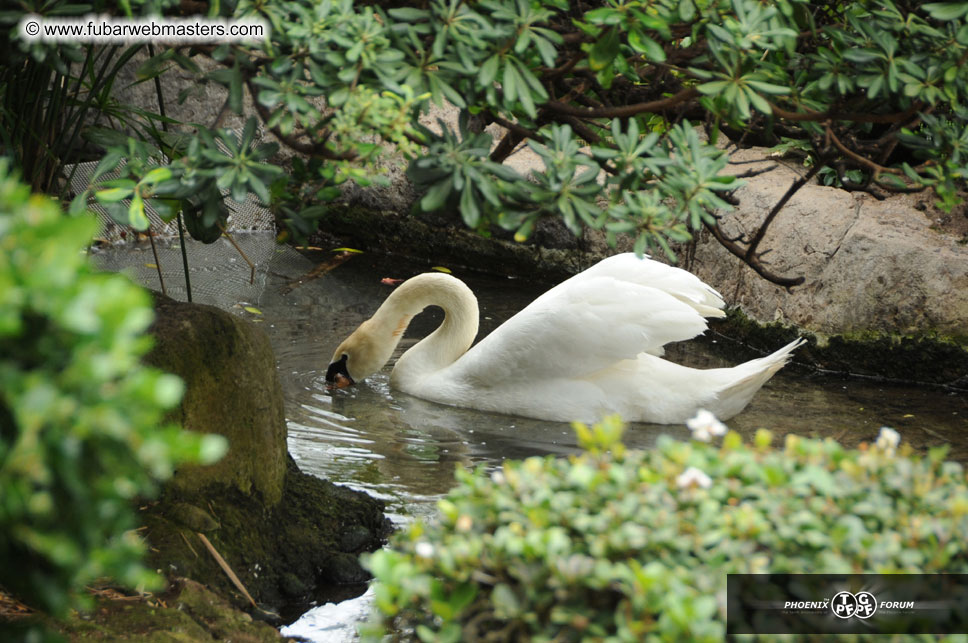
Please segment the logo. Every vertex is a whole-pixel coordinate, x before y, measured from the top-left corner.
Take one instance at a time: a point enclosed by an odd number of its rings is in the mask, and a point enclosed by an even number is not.
[[[847,591],[842,591],[835,595],[830,605],[831,609],[835,616],[842,619],[848,619],[854,617],[862,619],[866,619],[872,616],[875,612],[877,608],[876,598],[871,593],[864,591],[853,594]]]

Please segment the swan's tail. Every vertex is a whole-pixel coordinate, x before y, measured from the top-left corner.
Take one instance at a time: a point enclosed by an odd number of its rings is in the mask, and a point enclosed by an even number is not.
[[[787,363],[793,351],[806,341],[802,338],[798,338],[770,355],[749,361],[729,369],[723,369],[731,375],[724,386],[717,391],[717,399],[710,409],[719,419],[725,420],[737,414],[744,409],[756,392],[781,368]]]

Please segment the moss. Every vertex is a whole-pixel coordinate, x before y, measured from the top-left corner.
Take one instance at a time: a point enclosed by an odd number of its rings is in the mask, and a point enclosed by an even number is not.
[[[917,335],[894,335],[873,331],[830,336],[818,335],[779,323],[761,324],[751,319],[738,309],[729,309],[726,319],[711,321],[710,328],[715,332],[736,342],[719,342],[711,345],[732,359],[749,358],[748,346],[762,353],[771,352],[797,337],[804,337],[808,343],[796,352],[795,362],[826,370],[873,377],[962,388],[968,386],[968,339],[948,337],[932,333]]]
[[[92,611],[87,614],[74,614],[64,623],[47,622],[49,626],[72,641],[109,641],[166,642],[195,642],[203,640],[228,640],[252,643],[279,641],[281,637],[276,629],[265,623],[256,621],[204,586],[188,579],[175,579],[164,593],[141,600],[129,597],[98,598]]]
[[[369,577],[358,564],[357,554],[379,548],[390,532],[391,524],[383,514],[383,503],[364,494],[300,472],[290,458],[281,501],[268,509],[256,498],[230,486],[207,488],[204,513],[212,518],[217,526],[204,534],[230,566],[256,601],[277,612],[292,604],[303,604],[314,596],[332,591],[332,586],[365,580]],[[144,535],[150,546],[149,564],[164,573],[193,578],[228,596],[241,608],[247,603],[204,546],[194,527],[184,521],[186,500],[174,490],[167,490],[161,501],[143,508]]]
[[[269,506],[281,498],[286,453],[284,404],[275,369],[275,359],[265,332],[242,319],[210,306],[186,304],[155,294],[156,320],[151,329],[156,344],[145,359],[147,363],[179,376],[185,383],[186,392],[174,419],[189,430],[219,433],[229,438],[230,449],[227,455],[213,466],[183,466],[167,484],[189,494],[211,484],[233,484],[244,493],[259,493]]]

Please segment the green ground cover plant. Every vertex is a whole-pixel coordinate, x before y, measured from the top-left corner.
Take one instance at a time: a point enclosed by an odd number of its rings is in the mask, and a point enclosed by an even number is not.
[[[726,429],[714,421],[693,428],[697,439],[686,443],[663,436],[654,450],[628,451],[621,445],[622,422],[613,417],[592,428],[577,426],[585,453],[568,458],[539,457],[507,462],[494,471],[457,469],[458,485],[440,504],[436,522],[413,522],[392,540],[392,548],[371,554],[368,564],[376,579],[375,614],[363,638],[375,642],[390,631],[390,640],[449,641],[721,641],[725,637],[726,573],[968,572],[968,487],[963,466],[945,460],[945,447],[920,455],[897,443],[896,434],[886,429],[876,443],[854,451],[832,441],[789,436],[776,447],[769,431],[761,430],[750,444],[728,431],[718,445],[705,442]]]

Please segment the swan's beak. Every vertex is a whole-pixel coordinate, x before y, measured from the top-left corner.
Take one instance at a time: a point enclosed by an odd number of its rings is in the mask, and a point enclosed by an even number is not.
[[[347,365],[348,356],[344,353],[340,359],[331,363],[327,370],[326,377],[327,387],[331,389],[342,389],[354,384],[353,378],[349,375]]]
[[[340,373],[337,373],[331,382],[328,382],[328,387],[332,389],[340,389],[348,387],[355,383],[353,379]]]

